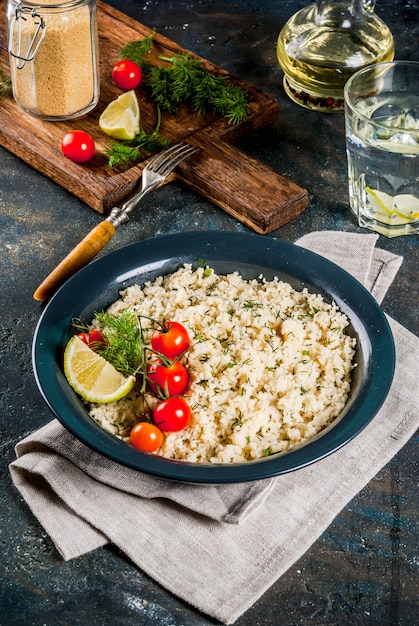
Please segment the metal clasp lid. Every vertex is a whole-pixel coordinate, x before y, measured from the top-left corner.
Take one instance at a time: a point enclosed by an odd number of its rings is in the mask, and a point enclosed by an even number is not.
[[[15,15],[11,23],[10,30],[9,54],[17,59],[16,64],[17,69],[22,69],[27,61],[33,60],[44,38],[46,30],[46,26],[42,16],[37,13],[38,7],[31,8],[31,7],[20,5],[15,9]],[[21,20],[27,21],[28,17],[24,15],[28,15],[34,22],[36,29],[25,54],[21,52],[22,39],[21,26]],[[15,48],[15,30],[17,38],[17,48]]]

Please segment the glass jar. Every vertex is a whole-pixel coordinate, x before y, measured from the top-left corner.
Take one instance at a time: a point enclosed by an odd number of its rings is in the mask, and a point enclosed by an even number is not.
[[[7,9],[7,26],[9,55],[14,99],[25,111],[40,118],[55,121],[75,118],[85,114],[95,107],[99,98],[98,46],[97,32],[96,0],[71,0],[63,3],[58,0],[43,0],[42,4],[30,1],[8,0]]]
[[[318,0],[314,3],[300,10],[289,19],[280,32],[277,43],[278,62],[284,72],[284,89],[290,98],[304,107],[321,111],[339,111],[344,109],[343,89],[346,82],[353,73],[365,66],[381,62],[390,61],[394,58],[394,44],[391,32],[384,22],[374,13],[375,0]]]

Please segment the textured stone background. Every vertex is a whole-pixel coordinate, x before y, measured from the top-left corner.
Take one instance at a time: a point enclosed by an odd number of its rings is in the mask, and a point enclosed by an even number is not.
[[[1,490],[0,519],[0,624],[4,626],[82,626],[86,624],[152,626],[206,626],[217,623],[170,595],[135,567],[114,547],[106,547],[67,563],[63,562],[42,527],[38,524],[11,483],[7,467],[14,458],[15,442],[52,419],[37,389],[31,366],[31,340],[43,306],[31,299],[33,291],[49,270],[99,221],[99,216],[84,204],[4,150],[0,148],[0,282],[1,294],[0,349]],[[418,571],[417,438],[413,438],[343,511],[310,550],[237,622],[237,626],[304,625],[411,626],[417,622],[417,579]],[[308,2],[269,0],[193,0],[188,2],[161,0],[111,0],[112,5],[276,97],[280,105],[280,116],[276,123],[238,146],[309,190],[310,206],[301,217],[272,234],[289,242],[312,230],[333,229],[359,232],[348,206],[343,114],[328,115],[307,111],[288,101],[282,89],[282,75],[276,61],[275,46],[277,36],[286,19]],[[106,251],[155,235],[192,230],[248,230],[243,225],[184,186],[171,184],[146,197],[127,226],[121,227]],[[419,329],[418,236],[379,240],[379,245],[405,257],[404,263],[382,306],[389,314],[418,335]],[[376,10],[394,32],[397,59],[419,59],[419,4],[417,0],[381,0]]]

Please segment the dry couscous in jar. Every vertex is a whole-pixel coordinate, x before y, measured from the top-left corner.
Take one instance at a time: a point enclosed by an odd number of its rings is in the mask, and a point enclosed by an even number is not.
[[[63,3],[58,0],[45,0],[41,3],[35,3],[30,1],[8,0],[7,11],[7,24],[11,73],[14,98],[25,111],[40,118],[50,120],[62,120],[75,118],[85,114],[95,107],[99,98],[98,44],[97,36],[96,0],[71,0]]]

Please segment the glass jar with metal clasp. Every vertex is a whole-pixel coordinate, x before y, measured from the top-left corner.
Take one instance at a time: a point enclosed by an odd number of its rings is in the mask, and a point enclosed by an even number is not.
[[[98,45],[96,10],[96,0],[71,0],[63,3],[58,0],[43,0],[42,4],[24,0],[8,0],[7,9],[7,22],[8,46],[14,99],[25,111],[40,118],[50,120],[62,120],[75,118],[87,113],[97,105],[99,95]]]

